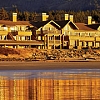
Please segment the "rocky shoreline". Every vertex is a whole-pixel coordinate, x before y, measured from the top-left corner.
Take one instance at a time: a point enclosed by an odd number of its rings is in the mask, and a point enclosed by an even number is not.
[[[21,49],[7,48],[0,48],[0,61],[73,61],[82,60],[80,61],[85,60],[89,60],[87,59],[92,60],[99,61],[100,57],[100,50],[98,49],[80,49],[82,50],[74,49],[66,49],[68,50],[63,49],[59,50],[61,49],[52,50],[38,49],[25,48]]]

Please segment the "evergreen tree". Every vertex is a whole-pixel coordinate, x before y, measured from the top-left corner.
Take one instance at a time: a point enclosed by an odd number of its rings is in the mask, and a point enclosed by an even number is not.
[[[9,18],[7,11],[3,8],[1,8],[0,11],[0,20],[8,20]]]

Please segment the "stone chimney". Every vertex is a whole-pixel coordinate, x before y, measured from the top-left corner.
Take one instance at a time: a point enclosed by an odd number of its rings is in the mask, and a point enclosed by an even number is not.
[[[65,20],[68,20],[69,19],[68,15],[69,17],[69,14],[65,14],[65,17],[64,15]]]
[[[42,13],[42,21],[47,21],[47,20],[49,16],[50,15],[45,14],[47,13]]]
[[[17,22],[17,13],[13,13],[13,22]]]
[[[70,21],[73,22],[73,15],[70,15]]]
[[[88,25],[91,24],[92,24],[92,16],[88,16]]]

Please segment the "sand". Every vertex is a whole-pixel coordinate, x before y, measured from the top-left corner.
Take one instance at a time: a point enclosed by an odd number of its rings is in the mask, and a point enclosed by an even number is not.
[[[54,62],[46,61],[48,62],[38,61],[34,61],[30,62],[32,61],[27,62],[23,61],[24,62],[18,61],[1,61],[0,64],[0,70],[45,70],[60,69],[66,69],[70,68],[77,69],[75,68],[79,69],[83,69],[81,68],[86,69],[100,69],[100,62],[91,62],[93,61],[89,62]]]

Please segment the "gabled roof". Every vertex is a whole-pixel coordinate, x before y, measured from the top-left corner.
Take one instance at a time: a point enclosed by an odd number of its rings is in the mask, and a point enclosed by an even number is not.
[[[72,25],[73,28],[78,29],[78,28],[74,23],[69,20],[65,20],[61,21],[54,21],[62,27],[60,28],[64,28],[66,24],[67,26],[68,22],[71,26]]]
[[[29,21],[18,21],[16,22],[4,20],[0,20],[0,24],[10,26],[21,25],[25,25],[32,26]]]
[[[75,23],[76,25],[79,29],[80,30],[92,31],[96,30],[89,27],[84,23]]]
[[[56,23],[54,22],[56,21],[50,20],[46,21],[38,22],[31,22],[32,25],[38,29],[39,28],[44,26],[49,23],[59,29],[61,27]]]
[[[31,23],[34,27],[38,28],[42,27],[48,23],[50,21],[44,21],[40,22],[31,22]]]
[[[61,26],[62,29],[70,20],[65,20],[63,21],[54,21]]]
[[[100,25],[100,23],[96,23],[98,24],[94,24],[86,25],[89,27],[93,29],[98,30],[98,29]]]

